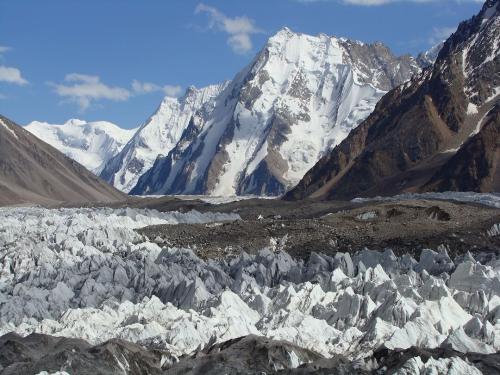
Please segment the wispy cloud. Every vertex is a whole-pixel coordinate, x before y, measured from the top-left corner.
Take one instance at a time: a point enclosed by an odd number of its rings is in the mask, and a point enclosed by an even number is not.
[[[66,74],[63,83],[58,83],[48,82],[47,84],[52,87],[55,93],[67,101],[77,104],[82,112],[86,110],[94,104],[102,100],[106,100],[118,102],[122,101],[126,101],[135,96],[156,92],[163,92],[166,96],[176,97],[180,95],[182,91],[181,86],[166,85],[162,86],[152,83],[133,80],[131,84],[131,90],[123,87],[109,85],[103,82],[99,76],[76,73]]]
[[[172,97],[178,97],[182,92],[182,87],[177,85],[167,85],[161,86],[153,83],[147,82],[142,82],[137,80],[133,80],[132,86],[134,93],[139,94],[146,94],[154,92],[162,91],[166,95]]]
[[[66,75],[65,80],[64,78],[65,83],[57,84],[49,82],[48,84],[53,87],[56,94],[73,102],[77,103],[81,111],[85,110],[95,101],[104,99],[114,101],[127,101],[131,96],[130,91],[124,88],[118,87],[113,87],[101,82],[100,77],[76,73]]]
[[[256,26],[253,20],[245,16],[239,16],[232,18],[227,16],[215,8],[202,3],[201,3],[196,6],[195,13],[197,14],[204,13],[208,15],[209,19],[209,28],[220,31],[228,34],[227,42],[234,52],[238,54],[245,54],[252,50],[253,46],[251,35],[264,32]]]

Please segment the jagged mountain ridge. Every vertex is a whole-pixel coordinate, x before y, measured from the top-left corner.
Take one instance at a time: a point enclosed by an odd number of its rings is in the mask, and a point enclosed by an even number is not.
[[[315,36],[295,33],[285,28],[272,37],[250,65],[240,72],[210,104],[194,115],[177,144],[168,155],[157,160],[152,168],[140,178],[131,194],[201,194],[224,195],[255,194],[279,195],[299,181],[307,170],[326,152],[338,143],[374,109],[376,103],[386,91],[406,81],[421,70],[415,60],[409,56],[395,57],[382,43],[368,44],[323,35]]]
[[[24,128],[43,141],[54,147],[82,165],[95,174],[99,174],[104,167],[105,163],[121,151],[125,145],[133,136],[137,129],[124,129],[112,123],[104,121],[88,122],[76,119],[71,119],[63,124],[50,124],[45,122],[33,121]]]
[[[469,20],[461,23],[456,31],[444,44],[434,65],[410,82],[389,92],[379,103],[374,112],[337,147],[322,159],[306,174],[297,187],[286,195],[286,199],[316,198],[339,199],[351,199],[358,196],[391,195],[403,192],[455,190],[500,191],[498,162],[499,152],[499,119],[495,108],[500,92],[500,65],[499,48],[500,32],[499,1],[486,1],[480,13]]]
[[[199,109],[222,91],[227,83],[217,84],[198,89],[192,86],[188,88],[184,95],[180,98],[165,97],[157,110],[139,129],[122,150],[107,162],[100,175],[104,179],[122,191],[128,192],[136,185],[138,178],[151,167],[158,156],[167,155],[180,139],[183,132],[192,118]]]
[[[438,56],[438,55],[444,44],[444,41],[441,42],[435,45],[428,50],[419,54],[418,55],[416,60],[421,67],[424,68],[431,66],[434,64]]]
[[[0,115],[0,205],[27,204],[44,204],[60,202],[78,203],[83,202],[106,202],[123,200],[126,196],[90,172],[79,164],[51,146],[45,143],[23,128],[4,117]]]

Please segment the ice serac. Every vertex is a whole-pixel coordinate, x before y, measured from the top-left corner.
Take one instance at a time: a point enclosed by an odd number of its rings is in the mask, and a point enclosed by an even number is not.
[[[421,69],[411,56],[396,57],[381,43],[368,44],[324,35],[312,36],[293,32],[285,28],[269,39],[265,46],[252,62],[233,79],[221,94],[195,115],[177,144],[167,156],[157,160],[152,169],[142,176],[132,194],[190,194],[241,195],[246,194],[279,195],[298,182],[307,170],[311,168],[324,153],[330,150],[348,135],[350,131],[368,116],[384,93],[409,79]]]
[[[389,249],[380,252],[366,249],[333,255],[310,253],[308,257],[294,258],[270,244],[253,254],[241,253],[202,260],[203,248],[181,249],[164,242],[162,247],[133,229],[156,224],[200,223],[212,227],[239,218],[235,214],[160,212],[152,210],[97,208],[49,209],[34,207],[0,208],[0,352],[18,354],[0,357],[1,367],[9,357],[26,362],[21,346],[4,345],[7,339],[22,342],[30,341],[41,334],[85,340],[85,347],[106,345],[109,340],[125,340],[154,352],[160,351],[173,374],[197,373],[189,369],[204,368],[206,373],[235,373],[213,365],[239,366],[242,362],[275,368],[242,373],[273,373],[280,369],[302,368],[310,361],[335,361],[340,356],[360,370],[339,373],[397,373],[371,370],[400,363],[400,367],[415,368],[403,374],[453,374],[445,370],[455,365],[457,374],[468,374],[481,367],[479,355],[497,370],[489,373],[498,373],[500,345],[500,256],[495,252],[449,253],[443,246],[437,251],[425,248],[417,259],[408,254],[398,256]],[[29,353],[43,353],[46,349],[34,347]],[[438,371],[423,371],[435,367],[443,368]]]
[[[0,205],[25,204],[44,204],[60,202],[82,203],[87,202],[106,202],[123,200],[126,196],[90,172],[82,166],[48,144],[42,141],[25,129],[0,115]]]
[[[99,174],[104,167],[105,163],[120,152],[128,141],[132,138],[137,129],[123,129],[112,123],[104,121],[88,122],[76,119],[72,119],[61,125],[59,124],[50,124],[45,122],[33,121],[24,128],[43,141],[49,144],[82,165],[95,174]]]
[[[323,158],[306,174],[297,187],[287,194],[288,199],[312,198],[345,199],[383,195],[387,196],[405,192],[454,191],[500,192],[500,118],[497,114],[500,90],[500,13],[498,0],[486,2],[478,15],[460,24],[456,32],[447,39],[439,53],[435,63],[409,82],[389,92],[378,104],[376,110],[339,145],[330,153]]]
[[[218,84],[199,89],[190,86],[181,98],[165,97],[157,110],[140,128],[120,152],[107,162],[100,175],[100,176],[119,189],[128,193],[136,184],[141,175],[151,168],[157,157],[167,155],[180,139],[196,112],[205,104],[220,93],[227,84]]]

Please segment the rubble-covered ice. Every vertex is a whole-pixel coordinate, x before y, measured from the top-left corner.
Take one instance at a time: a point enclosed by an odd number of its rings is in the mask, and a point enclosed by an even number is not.
[[[397,257],[389,250],[378,252],[365,249],[354,254],[338,253],[333,257],[314,253],[306,260],[297,260],[283,252],[264,249],[255,255],[241,254],[220,259],[202,260],[190,249],[162,248],[135,232],[134,228],[154,224],[197,223],[238,219],[235,215],[188,213],[160,213],[155,211],[124,209],[78,209],[0,208],[0,334],[14,331],[24,336],[33,332],[84,339],[95,345],[116,337],[168,351],[175,357],[194,352],[208,345],[251,334],[288,341],[326,356],[341,354],[351,359],[367,358],[380,347],[397,350],[413,347],[432,348],[450,348],[460,352],[493,353],[500,350],[500,260],[492,256],[475,258],[470,254],[452,260],[445,251],[424,250],[418,260],[408,255]],[[458,358],[424,363],[418,357],[409,360],[403,373],[440,373],[439,366],[460,370],[471,366]]]
[[[371,201],[390,201],[411,200],[426,199],[447,200],[463,202],[476,203],[496,208],[500,208],[500,194],[496,193],[486,193],[464,192],[455,192],[452,191],[448,192],[424,193],[419,194],[415,193],[406,193],[399,195],[389,197],[357,198],[353,199],[353,202],[357,202],[359,203]]]

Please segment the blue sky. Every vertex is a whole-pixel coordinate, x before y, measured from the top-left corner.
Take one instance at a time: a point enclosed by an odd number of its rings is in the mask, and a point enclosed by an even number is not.
[[[314,34],[322,33],[353,38],[367,42],[382,41],[398,54],[416,54],[450,33],[460,21],[469,18],[480,9],[482,3],[472,0],[208,0],[203,1],[181,0],[0,0],[0,113],[23,125],[33,120],[61,123],[70,118],[81,118],[87,120],[108,120],[127,128],[137,127],[154,111],[164,95],[179,95],[191,84],[199,87],[229,79],[247,64],[264,44],[267,38],[286,25],[296,32]]]

